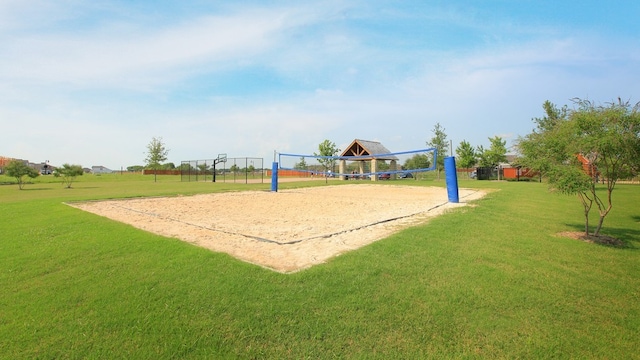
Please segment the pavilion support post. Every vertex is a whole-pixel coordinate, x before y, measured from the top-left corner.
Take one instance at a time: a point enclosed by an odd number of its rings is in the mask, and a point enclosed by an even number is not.
[[[372,177],[371,175],[371,180],[374,181],[378,181],[378,175],[374,173],[378,172],[377,171],[377,163],[376,159],[371,159],[371,173],[373,173]]]

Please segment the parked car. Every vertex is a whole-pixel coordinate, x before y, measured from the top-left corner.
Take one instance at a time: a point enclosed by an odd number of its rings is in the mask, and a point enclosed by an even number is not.
[[[475,170],[469,173],[469,177],[472,179],[476,179],[477,177],[477,171]]]
[[[382,173],[384,174],[380,174],[379,177],[380,180],[389,180],[391,177],[390,173]]]
[[[399,175],[399,178],[403,179],[408,178],[412,178],[414,177],[412,173],[410,172],[404,172]]]

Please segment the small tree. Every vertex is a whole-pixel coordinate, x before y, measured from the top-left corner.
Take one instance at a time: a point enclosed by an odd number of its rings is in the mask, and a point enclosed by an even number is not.
[[[445,129],[437,122],[432,131],[434,135],[431,140],[427,142],[427,146],[434,147],[437,151],[437,159],[436,164],[437,178],[440,179],[440,173],[444,168],[444,159],[448,154],[447,148],[448,148],[447,136],[444,131]]]
[[[80,165],[71,165],[66,163],[59,167],[54,170],[54,177],[61,177],[63,185],[67,188],[71,188],[73,181],[75,181],[76,177],[84,174],[84,171]]]
[[[506,141],[502,140],[502,137],[496,136],[489,139],[491,144],[489,149],[485,149],[481,146],[479,146],[476,153],[478,157],[480,166],[485,167],[490,167],[495,168],[501,163],[506,162],[507,158],[506,157],[507,150],[505,144],[506,146]],[[500,177],[500,173],[498,170],[498,180]]]
[[[294,169],[302,170],[306,170],[307,168],[307,164],[304,157],[300,157],[300,162],[299,162],[294,165]]]
[[[149,144],[147,146],[147,155],[145,159],[146,167],[154,170],[154,182],[157,182],[157,170],[161,167],[161,163],[167,160],[169,150],[168,150],[163,142],[161,137],[159,138],[153,137]]]
[[[589,100],[573,99],[578,108],[569,112],[548,102],[543,105],[546,113],[545,117],[533,120],[538,126],[532,133],[518,140],[518,149],[522,156],[520,162],[527,167],[539,171],[548,178],[552,188],[566,194],[577,195],[583,207],[585,220],[585,235],[589,235],[589,213],[594,203],[599,211],[599,222],[592,235],[599,236],[605,218],[612,209],[612,193],[618,180],[635,175],[640,167],[640,103],[632,105],[619,99],[617,103],[612,102],[604,106],[595,104]],[[602,197],[598,191],[598,180],[602,177],[606,187],[606,197]]]
[[[462,168],[468,169],[474,167],[477,163],[477,157],[475,149],[471,145],[470,143],[465,140],[463,140],[456,149],[457,161],[458,165]]]
[[[507,160],[506,155],[507,151],[505,147],[506,143],[500,136],[496,136],[489,139],[491,144],[489,149],[486,149],[482,146],[478,146],[476,154],[477,154],[480,166],[487,167],[494,167]]]
[[[33,168],[29,166],[22,161],[17,160],[13,160],[5,167],[5,171],[7,175],[16,179],[20,190],[22,190],[24,185],[24,176],[28,176],[30,178],[35,178],[39,175],[37,171]]]
[[[315,156],[322,156],[322,158],[318,158],[318,161],[322,166],[326,175],[330,171],[332,171],[335,167],[336,159],[332,157],[337,155],[341,150],[337,148],[336,144],[327,139],[318,145],[319,153],[314,153]]]

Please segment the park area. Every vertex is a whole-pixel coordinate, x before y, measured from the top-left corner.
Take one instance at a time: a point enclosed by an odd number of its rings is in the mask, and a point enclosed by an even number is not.
[[[568,358],[639,359],[637,335],[640,331],[640,246],[639,185],[619,184],[614,192],[614,208],[604,223],[603,234],[619,240],[613,244],[588,242],[562,235],[583,230],[584,222],[581,206],[575,197],[550,193],[546,183],[460,180],[461,205],[447,204],[444,180],[433,177],[382,182],[306,180],[281,183],[278,193],[269,192],[270,184],[181,182],[178,176],[158,176],[158,181],[140,175],[113,174],[99,176],[83,175],[68,190],[52,177],[38,177],[20,191],[15,184],[0,185],[0,284],[0,358],[125,358],[129,359],[288,358]],[[0,177],[1,184],[12,180]]]

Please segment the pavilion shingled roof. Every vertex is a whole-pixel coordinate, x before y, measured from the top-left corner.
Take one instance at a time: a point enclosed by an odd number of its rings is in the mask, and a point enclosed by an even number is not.
[[[371,155],[389,154],[390,152],[386,147],[379,142],[359,139],[355,139],[340,155],[342,157],[359,156],[357,157],[363,157],[357,160],[370,160],[374,158],[381,160],[399,160],[395,155],[375,156],[367,157]]]

